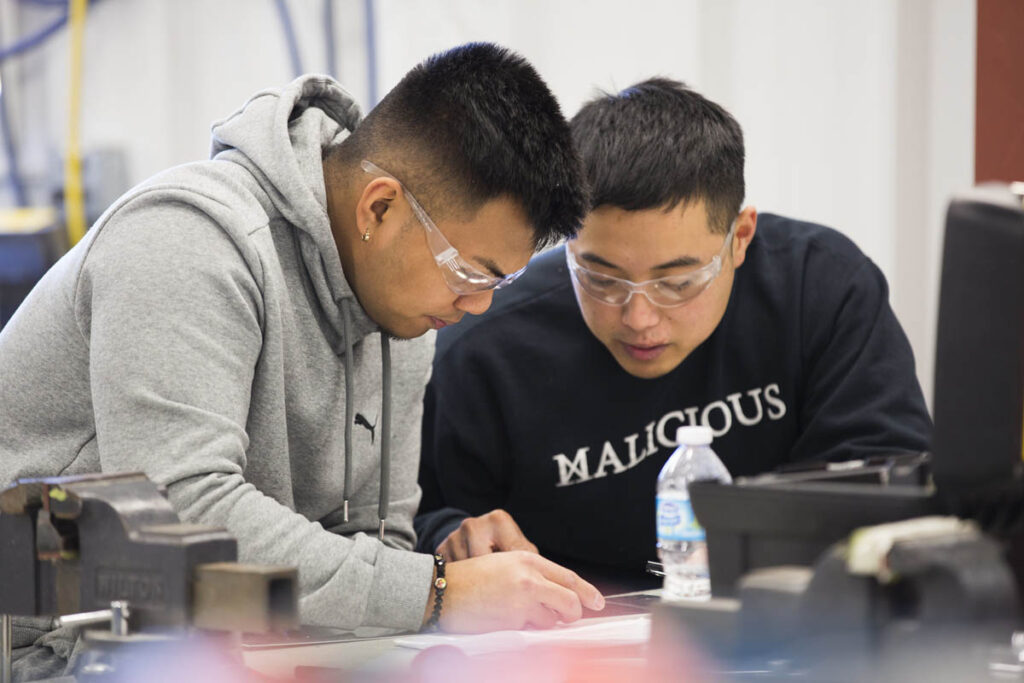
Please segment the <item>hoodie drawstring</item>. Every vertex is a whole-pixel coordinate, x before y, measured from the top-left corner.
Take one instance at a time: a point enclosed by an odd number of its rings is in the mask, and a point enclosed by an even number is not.
[[[391,414],[391,359],[388,335],[382,330],[380,334],[381,342],[382,386],[381,436],[380,490],[378,511],[379,519],[379,538],[382,542],[384,538],[385,523],[389,503],[391,428],[390,430]]]
[[[352,430],[354,419],[354,404],[352,398],[353,387],[352,366],[352,342],[350,304],[349,299],[343,299],[342,304],[342,318],[346,349],[344,360],[346,405],[345,406],[344,444],[345,454],[343,501],[343,520],[346,525],[349,521],[349,505],[352,467]]]
[[[380,332],[381,343],[382,393],[381,424],[380,486],[378,512],[379,520],[378,538],[383,542],[390,492],[391,410],[391,392],[392,388],[390,340],[384,331]],[[343,333],[345,337],[346,350],[344,360],[346,402],[344,436],[345,461],[343,500],[343,522],[349,523],[349,505],[353,456],[351,438],[354,420],[352,343],[350,301],[346,298],[341,302],[342,312]]]

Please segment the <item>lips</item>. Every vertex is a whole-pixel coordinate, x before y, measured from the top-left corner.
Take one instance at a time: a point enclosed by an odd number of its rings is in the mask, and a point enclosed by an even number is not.
[[[438,330],[449,325],[456,324],[458,320],[453,321],[449,321],[439,318],[432,316],[427,316],[431,323],[433,329]]]
[[[661,355],[667,347],[667,344],[633,344],[621,342],[622,346],[628,355],[636,360],[643,361],[650,361],[655,359]]]

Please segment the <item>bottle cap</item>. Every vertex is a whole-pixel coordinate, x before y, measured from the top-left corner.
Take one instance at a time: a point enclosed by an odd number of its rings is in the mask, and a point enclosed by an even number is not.
[[[680,445],[708,445],[712,442],[713,436],[711,428],[707,426],[682,426],[677,429],[676,436],[676,442]]]

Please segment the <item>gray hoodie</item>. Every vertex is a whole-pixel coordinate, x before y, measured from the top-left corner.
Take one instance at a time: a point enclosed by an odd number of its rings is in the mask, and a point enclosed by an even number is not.
[[[432,359],[434,333],[387,348],[387,341],[358,304],[345,277],[329,225],[321,158],[325,145],[342,140],[359,122],[360,111],[347,93],[328,77],[306,76],[283,88],[258,93],[242,109],[213,127],[213,160],[174,167],[134,188],[107,211],[76,247],[51,269],[0,334],[0,485],[21,477],[138,470],[167,487],[170,500],[185,521],[225,527],[239,539],[240,561],[299,566],[303,622],[341,627],[376,626],[418,629],[428,597],[432,559],[409,551],[415,543],[411,520],[420,499],[417,476],[422,398]],[[382,391],[393,377],[393,422],[386,436]],[[376,539],[381,518],[388,518],[383,544]],[[381,450],[391,452],[391,463],[382,463]]]

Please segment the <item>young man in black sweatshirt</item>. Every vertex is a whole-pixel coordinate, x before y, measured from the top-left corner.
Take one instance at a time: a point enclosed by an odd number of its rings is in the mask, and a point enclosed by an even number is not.
[[[421,548],[457,559],[507,549],[535,549],[605,587],[634,588],[646,585],[645,562],[655,556],[654,506],[656,475],[673,449],[677,426],[704,424],[714,429],[714,448],[734,477],[759,473],[802,460],[842,460],[927,449],[932,427],[915,374],[911,348],[891,309],[884,275],[850,240],[830,228],[759,212],[744,203],[744,147],[740,126],[724,109],[677,82],[657,78],[587,103],[572,121],[573,138],[582,155],[593,206],[577,239],[535,258],[518,285],[497,294],[489,312],[439,335],[433,377],[426,394],[420,479],[424,494],[417,523]]]

